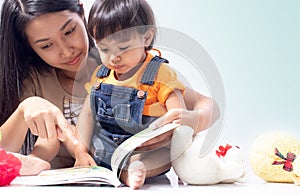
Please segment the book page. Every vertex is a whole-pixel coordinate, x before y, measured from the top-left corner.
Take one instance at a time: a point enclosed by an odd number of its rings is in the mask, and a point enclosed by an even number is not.
[[[104,184],[113,186],[117,187],[121,186],[121,182],[119,180],[112,171],[106,168],[98,166],[91,167],[75,167],[58,169],[48,170],[43,171],[39,174],[35,176],[21,176],[16,178],[10,185],[17,185],[38,186],[50,185],[71,184]]]
[[[149,128],[146,129],[134,135],[128,139],[123,142],[114,152],[112,156],[111,163],[112,168],[114,173],[117,175],[118,168],[122,169],[127,159],[134,150],[143,143],[157,136],[167,132],[168,131],[172,130],[180,126],[180,124],[170,123],[169,123],[157,129]]]

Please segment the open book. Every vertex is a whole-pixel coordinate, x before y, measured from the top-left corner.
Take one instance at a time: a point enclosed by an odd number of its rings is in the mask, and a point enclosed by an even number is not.
[[[176,128],[180,125],[179,124],[169,123],[157,129],[148,128],[134,135],[128,139],[123,142],[115,151],[112,156],[111,163],[112,170],[102,167],[98,166],[90,167],[74,167],[59,169],[47,170],[43,171],[39,174],[34,176],[20,176],[14,179],[11,183],[11,185],[21,185],[34,186],[55,185],[78,184],[88,184],[105,185],[117,187],[123,186],[119,179],[118,170],[122,170],[126,163],[131,153],[139,146],[143,143],[157,136],[167,132]]]

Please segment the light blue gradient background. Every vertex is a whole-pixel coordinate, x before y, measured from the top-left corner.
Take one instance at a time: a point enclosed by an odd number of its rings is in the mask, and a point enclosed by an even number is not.
[[[277,130],[289,132],[300,139],[300,122],[299,118],[300,104],[300,76],[299,58],[300,44],[300,1],[294,0],[283,1],[265,0],[221,0],[215,1],[189,0],[185,1],[173,0],[148,0],[156,15],[159,26],[168,27],[187,34],[204,47],[214,61],[222,77],[226,98],[225,119],[220,138],[220,143],[228,142],[239,146],[244,152],[245,164],[249,181],[258,179],[251,170],[249,155],[253,142],[257,136],[267,131]],[[200,83],[195,82],[196,87]]]
[[[239,142],[243,144],[245,140],[262,132],[268,130],[278,129],[295,132],[300,138],[300,124],[299,115],[300,105],[299,78],[300,24],[299,1],[240,1],[236,0],[216,1],[191,1],[151,0],[149,2],[153,8],[160,26],[169,27],[185,33],[193,38],[205,48],[217,65],[222,78],[226,96],[226,118],[222,133],[223,137]]]
[[[250,171],[249,152],[256,137],[266,131],[275,130],[287,131],[300,138],[300,122],[299,118],[300,104],[300,90],[299,86],[300,80],[299,54],[300,48],[300,1],[294,0],[283,1],[261,0],[244,1],[240,0],[198,1],[148,0],[153,8],[160,26],[172,28],[185,33],[194,39],[205,48],[214,61],[220,72],[225,90],[226,104],[225,120],[219,142],[227,142],[239,145],[244,152],[246,166]],[[252,172],[247,172],[251,179]]]

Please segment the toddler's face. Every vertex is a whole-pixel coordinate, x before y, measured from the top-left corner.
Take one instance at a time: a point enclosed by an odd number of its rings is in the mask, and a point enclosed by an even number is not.
[[[145,60],[146,56],[145,47],[150,44],[148,40],[147,33],[143,34],[139,34],[137,31],[130,36],[126,36],[122,37],[122,33],[115,34],[104,39],[98,42],[97,41],[97,45],[103,64],[110,69],[114,70],[118,79],[122,74],[126,73],[130,70],[139,65]]]

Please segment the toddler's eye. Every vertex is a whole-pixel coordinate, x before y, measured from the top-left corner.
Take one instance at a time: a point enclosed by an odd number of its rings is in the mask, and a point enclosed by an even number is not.
[[[121,47],[119,48],[122,52],[123,51],[129,48],[129,46],[125,46],[127,47]]]

